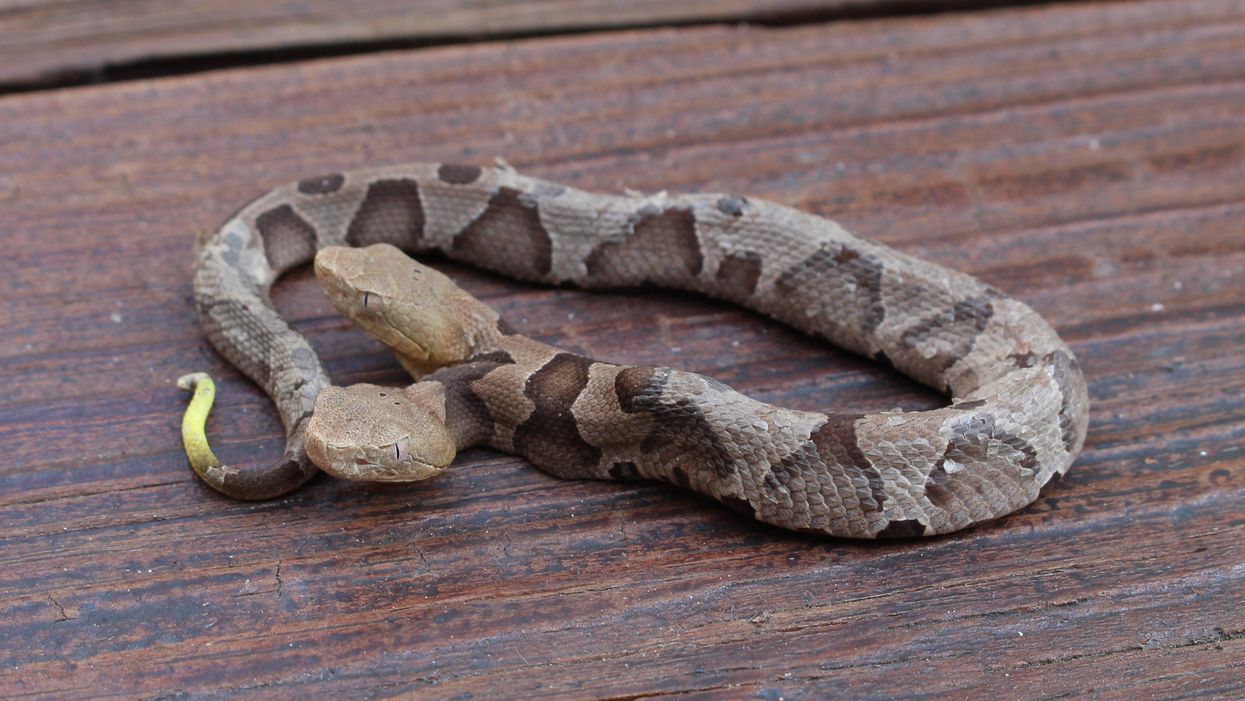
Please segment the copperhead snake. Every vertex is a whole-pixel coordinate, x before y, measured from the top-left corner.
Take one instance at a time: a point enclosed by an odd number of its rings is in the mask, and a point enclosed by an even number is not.
[[[280,187],[254,200],[199,243],[194,281],[197,311],[211,344],[274,399],[286,429],[288,446],[282,460],[260,469],[238,470],[187,444],[193,468],[207,484],[232,497],[261,500],[287,493],[317,473],[308,448],[322,468],[349,479],[416,479],[437,473],[462,448],[478,444],[521,455],[556,477],[662,481],[694,490],[761,520],[787,529],[858,538],[943,534],[1004,515],[1031,503],[1045,484],[1066,472],[1085,441],[1088,403],[1085,381],[1073,353],[1034,310],[977,279],[850,234],[828,219],[760,199],[714,194],[613,196],[585,192],[521,175],[501,163],[493,167],[417,164],[329,175]],[[625,367],[583,358],[517,335],[492,310],[396,249],[415,254],[431,251],[521,280],[588,288],[665,287],[734,302],[879,362],[953,397],[950,406],[928,411],[859,414],[795,411],[755,401],[707,377],[669,368]],[[364,385],[335,389],[307,340],[281,320],[268,296],[277,277],[332,246],[371,247],[363,250],[329,249],[317,258],[317,273],[334,303],[389,346],[420,381],[405,390]],[[352,431],[362,415],[374,430]]]

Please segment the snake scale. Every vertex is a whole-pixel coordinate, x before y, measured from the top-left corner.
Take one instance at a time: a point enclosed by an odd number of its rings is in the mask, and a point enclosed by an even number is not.
[[[976,279],[851,234],[828,219],[760,199],[731,195],[597,195],[522,175],[501,163],[492,167],[416,163],[312,178],[269,191],[199,241],[194,286],[198,313],[212,345],[274,399],[287,432],[284,458],[263,468],[240,470],[211,461],[191,461],[204,481],[229,496],[255,500],[285,494],[316,474],[308,452],[309,425],[318,462],[344,478],[394,479],[391,468],[438,470],[462,447],[480,444],[519,454],[556,477],[662,481],[694,490],[781,528],[856,538],[938,535],[1001,516],[1031,503],[1045,484],[1067,471],[1085,440],[1088,404],[1085,381],[1073,353],[1031,308]],[[413,254],[433,252],[524,281],[592,288],[663,287],[734,302],[887,365],[952,397],[951,405],[930,411],[862,414],[795,411],[755,401],[707,377],[669,368],[627,367],[589,360],[517,335],[487,307],[391,247]],[[371,247],[357,254],[326,250],[316,265],[332,301],[357,320],[395,350],[420,381],[406,391],[362,386],[324,391],[331,382],[308,342],[280,318],[268,296],[277,277],[332,246]],[[333,451],[323,440],[360,409],[376,405],[380,392],[394,409],[377,425],[433,417],[415,435],[392,441],[393,461]],[[415,318],[413,332],[385,328],[395,317]],[[436,438],[424,446],[410,443],[420,434]]]

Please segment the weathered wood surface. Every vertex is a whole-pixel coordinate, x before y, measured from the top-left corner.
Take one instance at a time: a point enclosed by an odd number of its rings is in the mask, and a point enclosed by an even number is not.
[[[900,10],[929,0],[484,0],[421,0],[369,0],[345,2],[338,0],[251,0],[127,0],[102,3],[94,0],[0,0],[0,84],[17,85],[87,77],[116,66],[173,58],[183,60],[241,52],[269,52],[355,44],[393,43],[614,28],[625,26],[783,19],[828,13],[850,13],[876,9]],[[981,0],[942,0],[948,6],[972,5]]]
[[[438,698],[709,696],[820,698],[828,694],[1234,698],[1245,689],[1245,7],[1237,2],[1169,0],[764,30],[706,29],[634,32],[407,52],[0,98],[0,446],[0,696],[218,696],[411,695]],[[512,458],[476,451],[434,482],[386,488],[320,479],[287,499],[254,505],[220,499],[195,481],[180,452],[178,374],[205,368],[222,380],[211,429],[219,455],[253,465],[278,454],[281,430],[269,401],[212,353],[193,318],[189,284],[191,239],[262,189],[308,174],[398,160],[483,161],[500,154],[528,172],[590,189],[723,190],[771,198],[833,216],[855,231],[980,276],[1037,307],[1073,346],[1089,375],[1093,407],[1087,450],[1066,479],[1025,512],[953,537],[878,545],[829,541],[759,526],[704,500],[657,486],[557,481]],[[710,374],[760,398],[800,408],[933,407],[940,399],[882,369],[726,306],[656,293],[612,296],[533,288],[445,265],[526,333],[613,361],[672,364]],[[277,303],[309,336],[337,381],[403,382],[398,363],[339,318],[306,273],[278,288]]]

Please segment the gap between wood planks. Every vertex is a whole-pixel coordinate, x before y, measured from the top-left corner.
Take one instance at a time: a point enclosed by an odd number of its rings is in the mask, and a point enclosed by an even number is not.
[[[681,28],[734,23],[765,27],[787,27],[806,24],[858,21],[976,12],[1041,5],[1078,4],[1088,0],[879,0],[844,6],[808,9],[792,8],[764,9],[716,16],[712,14],[654,21],[630,20],[597,23],[587,19],[564,26],[524,28],[474,32],[468,30],[424,35],[393,36],[373,39],[331,39],[316,44],[309,36],[303,44],[249,48],[227,48],[166,54],[127,60],[104,60],[96,67],[64,67],[36,77],[0,81],[0,95],[192,74],[223,69],[290,63],[309,60],[464,44],[664,28]],[[1128,0],[1096,0],[1100,2],[1124,2]]]

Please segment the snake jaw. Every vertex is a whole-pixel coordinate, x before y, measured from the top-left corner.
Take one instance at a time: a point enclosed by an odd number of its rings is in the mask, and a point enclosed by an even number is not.
[[[369,328],[369,333],[381,339],[384,344],[398,353],[421,363],[426,363],[432,359],[432,353],[426,345],[419,340],[403,332],[392,322],[381,314],[378,320],[378,325],[383,324],[383,331],[377,332]]]
[[[333,463],[335,471],[325,470],[337,477],[354,481],[385,482],[398,483],[403,482],[420,481],[439,474],[445,468],[418,461],[412,461],[401,471],[397,470],[392,467],[360,457],[354,459],[347,470],[345,463]]]

